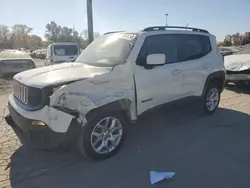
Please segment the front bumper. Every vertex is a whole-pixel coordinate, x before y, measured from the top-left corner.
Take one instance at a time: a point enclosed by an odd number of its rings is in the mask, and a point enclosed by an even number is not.
[[[5,117],[6,122],[12,127],[22,144],[35,149],[51,149],[59,147],[61,145],[69,145],[73,142],[74,142],[80,132],[81,128],[81,127],[77,122],[75,118],[72,118],[70,122],[66,131],[64,132],[56,132],[56,131],[52,129],[51,125],[49,125],[45,122],[43,121],[46,124],[42,126],[33,124],[34,121],[41,121],[42,118],[28,118],[23,115],[21,115],[17,109],[15,109],[9,101],[8,107],[9,109],[9,113],[10,114]],[[26,116],[33,116],[30,114],[37,114],[37,110],[36,112],[27,112]],[[58,126],[60,126],[59,121],[57,125]],[[34,117],[37,115],[33,115]]]
[[[227,74],[226,79],[228,81],[233,81],[231,82],[237,81],[235,82],[240,81],[250,82],[250,74]]]

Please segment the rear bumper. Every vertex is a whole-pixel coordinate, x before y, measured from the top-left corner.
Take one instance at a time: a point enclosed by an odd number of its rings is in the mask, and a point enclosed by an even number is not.
[[[56,148],[61,145],[69,145],[75,142],[75,140],[80,132],[81,128],[81,127],[77,122],[75,118],[71,120],[66,132],[57,132],[51,129],[51,127],[43,121],[46,124],[42,126],[40,125],[34,125],[33,122],[37,120],[40,121],[42,120],[38,119],[32,119],[25,117],[22,115],[9,103],[8,107],[10,113],[5,118],[6,122],[12,127],[22,144],[35,149],[51,149]],[[61,124],[57,124],[58,127]]]

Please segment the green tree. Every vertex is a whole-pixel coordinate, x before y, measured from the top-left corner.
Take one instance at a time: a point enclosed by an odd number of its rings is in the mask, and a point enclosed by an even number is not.
[[[250,32],[246,32],[243,37],[242,44],[243,45],[249,44],[250,42]]]
[[[53,21],[46,25],[46,29],[45,38],[50,41],[55,42],[75,42],[80,43],[81,41],[81,37],[77,31],[71,28],[65,26],[61,26],[56,23]]]
[[[42,41],[42,48],[47,48],[49,44],[51,44],[53,41],[48,40],[50,41],[46,40],[44,41]]]
[[[240,33],[236,32],[238,33],[233,34],[232,37],[232,41],[233,45],[241,45],[243,37]]]
[[[225,46],[225,45],[224,41],[220,41],[219,43],[218,41],[218,46]]]
[[[46,25],[46,27],[45,36],[44,36],[47,40],[55,42],[58,42],[60,34],[61,34],[61,30],[62,30],[61,26],[57,24],[53,21],[52,21]]]
[[[11,33],[8,27],[4,25],[0,25],[0,43],[8,44],[12,42],[10,40],[11,36]]]
[[[13,47],[17,48],[21,48],[23,47],[28,48],[28,43],[27,39],[32,30],[32,28],[31,28],[26,25],[21,24],[17,24],[12,27],[12,31],[11,40]]]
[[[42,38],[36,35],[28,35],[27,37],[27,41],[29,49],[33,49],[31,50],[37,49],[41,47],[42,47]]]
[[[230,35],[226,35],[225,39],[224,40],[224,45],[227,46],[231,46],[232,44],[232,36]]]

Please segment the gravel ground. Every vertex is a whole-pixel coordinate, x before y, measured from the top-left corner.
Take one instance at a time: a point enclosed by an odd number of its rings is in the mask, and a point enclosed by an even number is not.
[[[35,188],[41,187],[52,188],[58,187],[63,188],[71,187],[98,188],[103,188],[152,187],[149,182],[149,170],[164,171],[172,171],[176,172],[176,176],[171,180],[166,180],[155,186],[172,188],[179,187],[199,187],[206,188],[217,187],[236,188],[234,187],[246,188],[250,187],[250,100],[249,96],[250,92],[250,88],[241,89],[231,86],[223,92],[219,109],[213,116],[204,116],[195,106],[186,108],[168,109],[163,109],[145,114],[134,126],[129,127],[129,133],[126,141],[120,152],[114,157],[104,161],[98,162],[94,162],[82,157],[76,152],[55,151],[51,152],[33,151],[29,150],[22,146],[11,128],[1,118],[0,125],[0,187]],[[2,117],[8,113],[7,108],[7,98],[12,89],[11,80],[0,79],[0,113]]]

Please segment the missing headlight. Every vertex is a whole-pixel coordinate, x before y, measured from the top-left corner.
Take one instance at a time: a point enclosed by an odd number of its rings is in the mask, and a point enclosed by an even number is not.
[[[61,89],[65,87],[67,85],[59,85],[61,86],[54,87],[52,91],[53,91],[53,93],[56,91]]]

